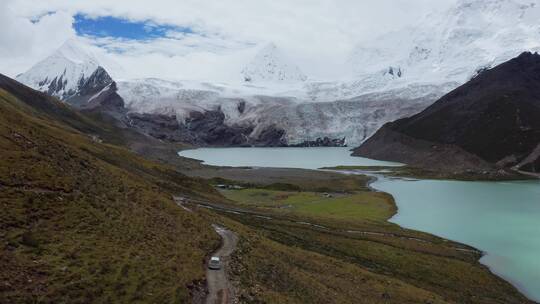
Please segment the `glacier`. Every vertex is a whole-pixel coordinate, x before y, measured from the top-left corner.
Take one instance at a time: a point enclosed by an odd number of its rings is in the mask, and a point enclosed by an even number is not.
[[[340,80],[312,80],[274,44],[267,44],[252,58],[248,59],[237,78],[225,83],[220,82],[150,78],[130,79],[115,79],[118,91],[129,111],[136,113],[162,114],[176,117],[180,123],[185,123],[193,112],[222,111],[227,125],[253,126],[252,136],[256,137],[266,127],[273,126],[285,130],[286,141],[293,144],[326,136],[333,138],[346,138],[348,145],[357,145],[366,139],[387,122],[417,113],[447,93],[483,71],[518,55],[524,51],[540,51],[540,5],[532,0],[461,0],[448,10],[430,14],[414,25],[395,32],[387,33],[373,40],[360,43],[346,60],[351,77]],[[102,66],[97,59],[71,40],[49,57],[16,78],[21,82],[67,101],[74,96],[81,95],[82,84]]]

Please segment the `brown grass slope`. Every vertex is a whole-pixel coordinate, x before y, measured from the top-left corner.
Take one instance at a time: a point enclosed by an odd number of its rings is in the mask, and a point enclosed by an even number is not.
[[[173,194],[186,193],[192,196],[215,196],[215,192],[204,183],[184,176],[169,168],[143,159],[119,147],[93,141],[86,133],[102,132],[101,127],[90,119],[70,109],[59,102],[27,88],[5,77],[0,77],[0,221],[0,303],[121,303],[125,302],[182,303],[189,300],[188,284],[204,276],[203,257],[217,245],[218,239],[207,222],[199,215],[187,212],[176,206],[171,198]]]

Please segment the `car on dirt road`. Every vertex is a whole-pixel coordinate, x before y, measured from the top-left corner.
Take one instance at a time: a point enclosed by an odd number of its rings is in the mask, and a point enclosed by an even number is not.
[[[221,262],[220,257],[212,256],[208,264],[208,268],[212,270],[220,270],[222,265]]]

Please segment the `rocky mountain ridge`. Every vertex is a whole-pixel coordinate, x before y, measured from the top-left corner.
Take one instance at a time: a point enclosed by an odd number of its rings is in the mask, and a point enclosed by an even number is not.
[[[418,114],[386,124],[373,136],[355,150],[355,155],[379,159],[398,161],[425,168],[443,170],[495,170],[508,168],[536,173],[540,172],[540,85],[540,54],[525,52],[519,56],[494,68],[486,70],[462,86],[451,92]]]

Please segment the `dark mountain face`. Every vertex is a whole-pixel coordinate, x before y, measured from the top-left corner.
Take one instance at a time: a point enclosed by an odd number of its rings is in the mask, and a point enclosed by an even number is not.
[[[81,78],[78,83],[77,91],[67,97],[62,99],[69,104],[81,109],[92,109],[100,107],[104,107],[108,111],[115,110],[120,111],[123,109],[124,105],[123,99],[116,93],[117,89],[116,84],[104,68],[99,67],[87,78]]]
[[[58,96],[65,101],[76,106],[80,106],[81,101],[87,100],[90,96],[98,93],[109,85],[113,83],[113,80],[103,67],[99,66],[88,78],[84,77],[80,78],[75,89],[71,89],[66,92],[67,79],[65,79],[65,73],[54,78],[50,83],[46,91],[47,94],[53,96]],[[43,85],[47,83],[49,79],[45,79],[38,84]]]
[[[249,125],[244,126],[236,125],[230,126],[224,123],[225,115],[220,109],[215,111],[197,112],[192,112],[186,122],[182,123],[178,121],[176,116],[172,115],[129,113],[127,116],[129,125],[143,133],[159,139],[171,142],[176,142],[187,143],[199,146],[285,146],[288,144],[284,138],[284,131],[274,127],[269,127],[265,129],[256,137],[249,137],[253,131],[253,127]]]
[[[88,79],[81,78],[78,85],[79,89],[79,95],[86,95],[93,94],[101,90],[113,82],[113,81],[109,74],[100,66],[92,73]]]
[[[399,155],[398,151],[383,151],[383,146],[396,141],[398,137],[406,137],[411,142],[416,140],[451,147],[459,148],[464,153],[470,153],[489,163],[507,167],[517,166],[537,173],[538,169],[534,163],[539,161],[531,155],[540,144],[540,54],[523,53],[519,56],[490,70],[484,71],[464,85],[451,92],[417,115],[387,124],[369,140],[356,150],[356,154],[379,158],[384,154],[383,158],[422,165],[422,160],[414,157],[412,152],[409,156]],[[404,144],[402,148],[415,150],[415,144]],[[393,134],[391,141],[389,133]],[[435,150],[431,153],[437,154]]]

